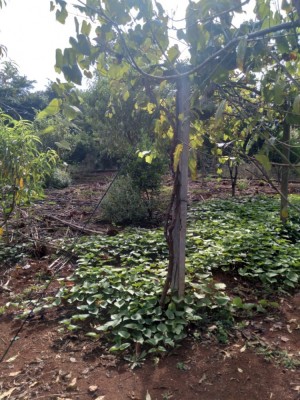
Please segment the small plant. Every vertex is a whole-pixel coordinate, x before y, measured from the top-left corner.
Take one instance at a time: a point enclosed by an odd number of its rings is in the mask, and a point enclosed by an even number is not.
[[[262,345],[260,345],[256,350],[258,354],[263,355],[263,356],[266,360],[270,362],[274,362],[277,364],[281,365],[285,368],[290,369],[292,369],[300,367],[300,360],[299,356],[293,356],[289,354],[285,351],[277,349],[274,349],[268,346]]]
[[[171,391],[168,391],[162,394],[162,399],[164,400],[168,400],[172,399],[173,395]]]
[[[189,368],[184,362],[179,362],[176,364],[176,368],[182,371],[186,371],[190,369]]]
[[[55,188],[60,189],[70,186],[71,182],[71,177],[69,173],[63,165],[62,167],[58,167],[54,169],[51,175],[47,178],[46,182],[46,186]]]
[[[28,244],[21,244],[7,245],[0,237],[0,262],[1,264],[12,265],[16,263],[21,260],[25,256],[27,251],[28,251]]]
[[[6,311],[6,308],[8,307],[4,306],[0,306],[0,315],[4,315]]]
[[[248,188],[249,186],[249,185],[248,181],[243,179],[244,180],[240,179],[242,180],[238,180],[237,185],[238,190],[242,191]]]
[[[128,355],[124,356],[124,359],[130,363],[131,367],[131,369],[135,369],[136,368],[141,367],[146,358],[147,354],[147,352],[145,351],[140,352],[142,353],[136,353],[132,355]]]

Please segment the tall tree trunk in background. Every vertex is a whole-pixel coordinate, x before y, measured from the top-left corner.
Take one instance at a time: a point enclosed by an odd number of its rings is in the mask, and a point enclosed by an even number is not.
[[[288,219],[288,195],[289,173],[290,151],[290,125],[285,120],[283,123],[283,136],[282,141],[283,145],[282,154],[282,163],[285,164],[282,168],[281,181],[281,197],[280,216],[282,223],[286,223]]]

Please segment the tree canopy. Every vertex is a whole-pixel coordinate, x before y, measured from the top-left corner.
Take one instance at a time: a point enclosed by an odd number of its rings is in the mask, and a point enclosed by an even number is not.
[[[45,108],[51,95],[51,90],[43,92],[33,92],[35,81],[31,81],[25,76],[20,74],[17,66],[12,61],[3,61],[0,66],[0,108],[2,111],[16,119],[20,119],[20,118],[32,121],[35,117],[37,111]]]

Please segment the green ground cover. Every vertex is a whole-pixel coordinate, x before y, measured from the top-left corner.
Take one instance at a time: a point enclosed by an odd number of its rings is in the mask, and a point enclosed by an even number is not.
[[[253,309],[263,312],[270,303],[265,298],[264,290],[271,292],[292,290],[298,284],[300,272],[300,219],[297,210],[292,210],[291,221],[284,228],[279,221],[279,202],[277,198],[260,197],[252,198],[208,201],[191,205],[189,209],[189,223],[187,237],[187,274],[186,295],[184,300],[168,297],[165,307],[161,307],[158,302],[165,277],[168,254],[162,230],[128,229],[114,237],[89,237],[76,244],[72,250],[78,258],[78,267],[67,283],[62,279],[62,286],[55,300],[55,305],[68,304],[74,306],[74,314],[61,322],[69,330],[82,329],[87,336],[102,339],[109,345],[111,351],[141,346],[147,352],[165,351],[168,347],[172,347],[191,332],[198,337],[209,322],[216,325],[220,340],[226,339],[226,329],[233,324],[234,316],[238,310]],[[246,305],[241,298],[227,295],[225,284],[215,282],[213,278],[214,271],[220,271],[258,283],[263,291],[257,304]],[[300,206],[300,196],[292,196],[292,201],[295,206]]]

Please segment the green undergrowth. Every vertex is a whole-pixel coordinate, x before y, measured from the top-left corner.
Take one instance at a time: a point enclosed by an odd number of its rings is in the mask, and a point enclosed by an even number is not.
[[[200,265],[207,272],[216,269],[221,269],[227,272],[234,272],[253,281],[259,281],[273,290],[279,287],[285,288],[294,287],[298,284],[300,271],[300,214],[297,210],[291,209],[290,221],[284,228],[279,219],[279,198],[262,197],[254,198],[219,200],[201,203],[191,207],[189,211],[188,248],[188,268],[192,271]],[[300,208],[300,195],[291,197],[292,204]]]
[[[227,293],[224,283],[216,283],[213,279],[213,272],[221,269],[230,274],[240,275],[243,279],[252,281],[254,290],[257,282],[262,287],[272,291],[283,290],[287,291],[297,287],[300,271],[300,219],[296,212],[292,212],[291,221],[285,228],[281,226],[278,215],[279,203],[277,198],[260,197],[231,200],[218,200],[194,204],[189,209],[189,223],[187,235],[187,262],[186,295],[184,300],[168,297],[164,308],[158,304],[167,270],[168,254],[162,230],[129,229],[114,237],[102,236],[84,238],[79,244],[69,245],[78,259],[78,267],[72,276],[61,280],[61,287],[54,302],[57,307],[72,306],[73,314],[61,322],[66,330],[81,330],[89,337],[102,340],[113,351],[117,351],[136,348],[136,354],[151,352],[161,352],[173,347],[189,334],[199,338],[208,326],[213,327],[213,333],[222,342],[226,342],[228,329],[232,326],[234,315],[244,310],[266,311],[270,302],[262,297],[250,307],[241,299]],[[293,204],[300,205],[300,197],[292,197]]]
[[[218,313],[226,314],[226,307],[230,299],[224,292],[225,285],[221,283],[214,283],[209,275],[200,270],[187,278],[187,290],[184,300],[167,298],[166,307],[160,307],[159,300],[166,274],[167,258],[167,251],[161,231],[147,231],[141,229],[120,234],[116,237],[90,238],[75,246],[75,251],[78,256],[78,267],[75,273],[61,289],[54,304],[59,305],[63,302],[76,305],[77,312],[70,318],[61,322],[69,330],[76,330],[84,327],[87,336],[98,339],[103,338],[111,344],[110,351],[124,350],[132,346],[143,346],[147,352],[162,352],[171,347],[187,336],[187,326],[192,325],[200,330],[204,320],[214,321]],[[230,319],[229,308],[225,319]],[[89,321],[82,325],[81,321]]]

